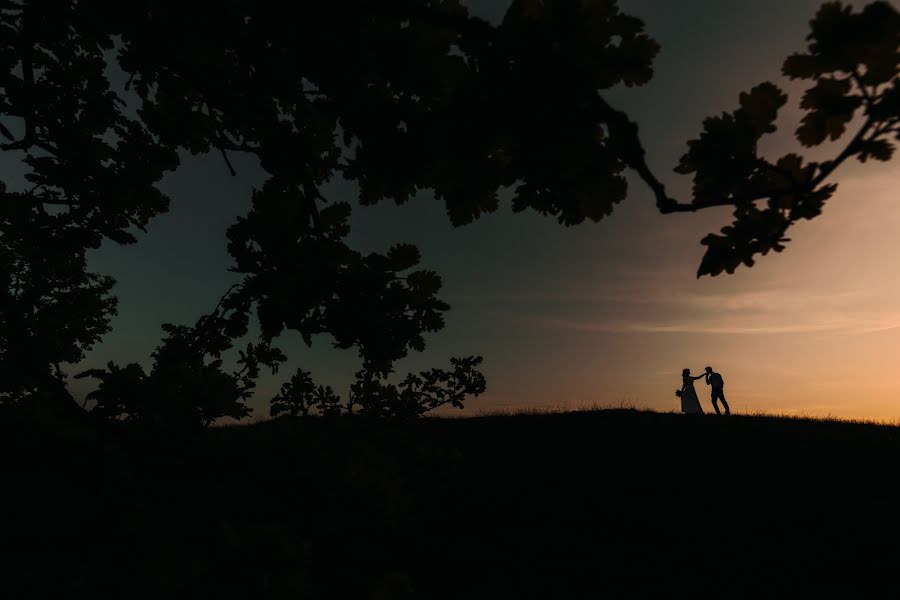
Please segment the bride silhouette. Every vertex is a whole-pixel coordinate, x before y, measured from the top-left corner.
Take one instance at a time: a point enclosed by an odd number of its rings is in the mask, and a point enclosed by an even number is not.
[[[696,392],[694,388],[693,381],[702,378],[705,374],[692,377],[689,369],[685,368],[682,372],[682,376],[683,384],[681,389],[675,392],[681,399],[681,412],[687,414],[702,414],[703,412]]]

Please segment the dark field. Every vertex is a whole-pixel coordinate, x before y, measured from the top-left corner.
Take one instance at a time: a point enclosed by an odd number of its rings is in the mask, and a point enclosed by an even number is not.
[[[900,547],[900,427],[755,417],[684,416],[623,410],[386,424],[355,421],[274,422],[174,436],[121,426],[53,428],[6,416],[2,420],[4,585],[9,597],[224,598],[454,598],[689,597],[695,593],[759,597],[846,593],[877,587],[896,595]]]

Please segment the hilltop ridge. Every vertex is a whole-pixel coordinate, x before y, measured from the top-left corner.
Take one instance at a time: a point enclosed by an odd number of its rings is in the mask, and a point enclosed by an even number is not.
[[[886,425],[753,416],[692,416],[627,410],[423,420],[405,423],[367,423],[355,420],[293,422],[286,420],[208,430],[192,435],[163,435],[122,424],[65,434],[0,420],[7,485],[3,543],[12,557],[6,584],[18,591],[67,593],[70,597],[122,592],[133,598],[216,594],[221,597],[541,598],[658,595],[703,590],[734,596],[852,590],[890,581],[898,558],[900,486],[894,473],[900,450],[900,428]],[[865,564],[865,578],[856,578],[856,564]]]

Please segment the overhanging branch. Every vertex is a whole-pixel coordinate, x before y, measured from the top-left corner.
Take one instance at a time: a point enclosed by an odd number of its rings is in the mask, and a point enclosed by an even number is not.
[[[741,203],[751,203],[785,194],[816,190],[843,162],[857,151],[859,145],[875,124],[875,120],[870,116],[846,146],[833,160],[822,163],[818,174],[810,181],[802,186],[806,190],[798,189],[798,184],[792,180],[791,186],[767,190],[739,200],[730,195],[714,201],[685,203],[677,201],[669,196],[664,185],[652,172],[646,161],[646,152],[640,140],[638,125],[629,119],[625,113],[614,108],[598,95],[596,100],[604,121],[608,128],[612,144],[622,161],[637,174],[651,190],[654,195],[657,207],[662,214],[682,212],[696,212],[708,208],[726,206],[736,206]],[[768,162],[760,159],[764,166],[781,174],[790,176],[787,172]],[[884,133],[883,127],[875,131],[869,139],[874,139]]]

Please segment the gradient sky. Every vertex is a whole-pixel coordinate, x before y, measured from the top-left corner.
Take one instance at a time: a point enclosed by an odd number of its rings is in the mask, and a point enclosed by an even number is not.
[[[900,267],[894,258],[900,250],[900,212],[893,207],[900,168],[897,163],[849,164],[838,171],[839,189],[821,217],[793,228],[786,252],[761,258],[755,267],[715,278],[695,279],[705,234],[731,222],[727,207],[698,214],[659,215],[647,190],[632,176],[629,198],[604,222],[568,228],[533,213],[512,214],[508,205],[467,227],[453,229],[438,202],[425,193],[407,206],[356,207],[351,242],[361,250],[383,250],[396,241],[414,242],[422,250],[424,267],[437,270],[444,278],[443,298],[452,305],[445,330],[429,337],[427,351],[398,363],[398,372],[445,365],[450,356],[482,354],[488,393],[469,402],[468,414],[482,410],[627,404],[660,410],[674,410],[683,366],[698,372],[708,363],[725,375],[727,396],[735,413],[757,411],[900,420],[900,374],[893,366],[900,340]],[[622,9],[641,18],[662,46],[653,82],[636,90],[615,90],[607,97],[640,124],[650,164],[677,196],[685,200],[691,181],[670,171],[706,116],[737,107],[737,93],[769,78],[792,92],[788,110],[782,111],[781,129],[765,147],[770,156],[800,148],[791,135],[799,119],[797,87],[780,78],[780,63],[789,53],[800,50],[819,1],[622,0]],[[164,180],[162,187],[172,198],[171,212],[157,219],[137,245],[123,248],[109,244],[90,257],[93,270],[115,276],[121,309],[111,332],[82,366],[98,366],[108,361],[149,363],[149,354],[159,342],[161,322],[192,323],[212,306],[235,277],[229,273],[224,229],[249,208],[249,192],[265,175],[247,156],[231,158],[240,175],[231,178],[219,155],[186,157],[181,169]],[[328,337],[317,337],[311,350],[290,334],[281,341],[291,360],[276,377],[264,377],[253,405],[257,418],[268,415],[267,400],[298,365],[312,371],[317,381],[345,393],[359,361],[354,353],[332,350]],[[470,1],[474,13],[497,20],[508,2]],[[354,186],[337,181],[325,195],[354,201]],[[82,396],[91,385],[73,381],[75,396]],[[707,386],[700,386],[701,399],[709,410]],[[837,153],[834,148],[822,148],[821,156]]]

